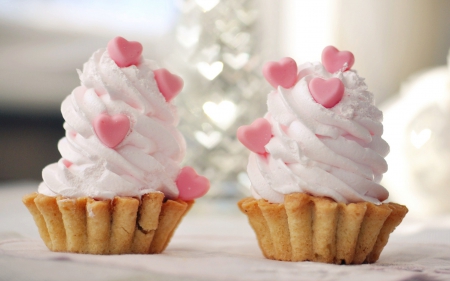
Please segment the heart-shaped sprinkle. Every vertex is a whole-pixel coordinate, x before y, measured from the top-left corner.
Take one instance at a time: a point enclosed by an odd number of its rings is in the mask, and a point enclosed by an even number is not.
[[[328,72],[332,73],[336,72],[340,70],[345,71],[351,69],[355,61],[354,56],[351,52],[347,51],[340,51],[333,46],[327,46],[322,53],[322,62],[324,66]]]
[[[120,67],[127,67],[132,65],[136,65],[140,63],[142,50],[142,46],[139,42],[133,41],[128,41],[121,37],[117,37],[108,42],[107,50],[111,59],[115,61],[116,64]]]
[[[94,130],[97,136],[102,143],[106,146],[110,148],[114,148],[124,140],[130,129],[130,120],[126,115],[122,114],[111,116],[107,114],[100,114],[93,120],[93,124]]]
[[[183,87],[184,83],[182,78],[169,72],[167,69],[162,68],[154,71],[155,80],[156,80],[159,90],[165,98],[167,102],[169,102],[180,92]]]
[[[322,105],[327,108],[331,108],[335,106],[342,99],[345,89],[344,85],[340,79],[336,78],[331,78],[327,80],[318,77],[314,77],[309,83],[309,89],[312,96],[316,102]]]
[[[266,153],[265,146],[270,140],[272,136],[271,127],[270,123],[266,119],[262,118],[257,118],[251,125],[243,126],[239,127],[237,131],[237,137],[240,142],[250,150],[256,153],[261,154]]]
[[[292,58],[286,57],[277,62],[267,62],[263,67],[263,74],[267,81],[275,88],[279,86],[286,88],[290,88],[296,84],[297,78],[297,64]]]
[[[179,192],[179,196],[178,198],[184,201],[189,201],[201,197],[206,194],[210,187],[210,183],[208,179],[204,177],[197,174],[195,170],[191,167],[186,166],[182,168],[176,180],[176,184],[178,188]]]

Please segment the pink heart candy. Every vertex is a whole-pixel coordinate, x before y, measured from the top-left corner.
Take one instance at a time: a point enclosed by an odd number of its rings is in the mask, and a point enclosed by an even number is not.
[[[169,102],[180,92],[183,87],[184,83],[182,78],[169,72],[167,69],[162,68],[154,71],[155,80],[156,80],[159,90],[165,98],[167,102]]]
[[[270,140],[272,136],[271,127],[270,123],[266,119],[262,118],[257,118],[251,125],[243,126],[239,127],[237,131],[237,137],[240,142],[250,150],[256,153],[261,154],[266,153],[265,146]]]
[[[133,41],[128,41],[121,37],[116,37],[108,42],[107,46],[107,50],[112,60],[114,60],[116,64],[120,67],[127,67],[133,65],[137,65],[140,63],[142,50],[142,46],[139,42]]]
[[[93,120],[93,124],[94,130],[97,136],[102,143],[109,148],[113,148],[122,142],[128,133],[130,129],[130,121],[128,117],[124,114],[120,114],[112,116],[105,114],[100,114]]]
[[[322,105],[327,108],[331,108],[335,106],[342,99],[345,89],[344,85],[340,79],[336,78],[331,78],[327,80],[318,77],[314,77],[309,83],[309,89],[312,96],[316,102]]]
[[[210,187],[210,183],[208,179],[204,177],[197,174],[195,170],[191,167],[186,166],[182,168],[176,180],[176,184],[178,188],[179,192],[179,196],[178,198],[184,201],[189,201],[201,197],[206,194]]]
[[[286,88],[290,88],[296,84],[297,78],[297,64],[292,58],[286,57],[277,62],[267,62],[263,67],[263,74],[267,81],[275,88],[279,86]]]
[[[347,51],[340,51],[333,46],[327,46],[322,53],[322,62],[324,66],[328,72],[332,73],[336,72],[340,70],[345,71],[351,69],[355,61],[354,56],[351,52]],[[347,64],[345,68],[344,67],[345,64]]]

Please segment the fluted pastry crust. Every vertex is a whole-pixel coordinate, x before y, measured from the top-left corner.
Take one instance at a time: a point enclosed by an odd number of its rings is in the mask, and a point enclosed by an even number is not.
[[[23,202],[33,216],[41,237],[48,248],[52,251],[97,254],[152,254],[161,253],[167,246],[175,230],[182,218],[192,206],[195,201],[170,200],[164,201],[163,193],[149,193],[142,196],[140,200],[132,197],[116,197],[112,200],[97,200],[88,197],[76,198],[51,197],[37,193],[31,193],[23,197]]]
[[[385,203],[378,205],[367,202],[345,204],[336,202],[328,198],[316,197],[301,193],[294,193],[285,196],[284,204],[270,203],[263,199],[245,198],[237,203],[243,213],[247,215],[250,223],[256,234],[261,250],[266,258],[287,261],[310,261],[341,264],[353,264],[372,263],[376,261],[387,242],[390,234],[401,222],[408,211],[406,207],[395,203]]]

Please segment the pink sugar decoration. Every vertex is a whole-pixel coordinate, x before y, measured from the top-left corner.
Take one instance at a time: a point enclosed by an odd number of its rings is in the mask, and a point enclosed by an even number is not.
[[[154,71],[155,80],[156,80],[159,90],[165,98],[168,103],[182,90],[184,83],[182,78],[169,72],[166,68],[162,68]]]
[[[69,161],[66,159],[62,159],[62,163],[67,167],[65,168],[70,168],[70,167],[73,163]]]
[[[114,148],[124,140],[130,129],[130,120],[126,115],[122,114],[111,116],[107,114],[100,114],[93,120],[93,124],[94,130],[97,136],[102,143],[106,146],[110,148]]]
[[[294,86],[297,81],[297,64],[291,57],[286,57],[281,59],[277,62],[267,62],[263,67],[263,74],[267,81],[275,88],[279,86],[286,88],[290,88]]]
[[[333,46],[327,46],[322,53],[322,62],[325,68],[328,72],[332,73],[336,72],[340,70],[345,71],[351,69],[355,61],[354,56],[351,52],[347,51],[340,51]],[[343,66],[346,65],[346,67]]]
[[[184,201],[194,200],[195,199],[201,197],[206,194],[210,187],[210,183],[208,179],[202,176],[198,175],[192,167],[186,166],[181,169],[179,174],[176,180],[176,184],[178,188],[179,192],[179,196],[178,198]]]
[[[333,108],[336,104],[340,102],[343,96],[345,89],[344,85],[340,79],[336,78],[331,78],[327,80],[318,77],[314,77],[309,83],[309,89],[311,94],[315,101],[327,108]]]
[[[115,61],[116,64],[120,67],[127,67],[133,65],[137,65],[140,63],[142,50],[142,46],[139,42],[133,41],[128,41],[122,37],[116,37],[110,41],[107,45],[107,50],[111,59]]]
[[[238,128],[237,133],[237,137],[240,142],[250,150],[255,153],[262,154],[266,153],[265,146],[270,140],[272,136],[271,127],[270,123],[266,119],[262,118],[258,118],[250,125],[242,126]]]

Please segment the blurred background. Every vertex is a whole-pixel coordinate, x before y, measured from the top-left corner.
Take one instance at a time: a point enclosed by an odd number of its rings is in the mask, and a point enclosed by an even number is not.
[[[0,184],[15,181],[40,181],[42,168],[60,158],[56,145],[64,133],[59,106],[62,101],[80,83],[76,72],[96,49],[105,47],[110,38],[120,36],[143,43],[145,57],[153,59],[184,78],[186,84],[182,94],[176,100],[182,120],[179,128],[186,137],[189,149],[185,162],[195,167],[212,180],[213,184],[209,197],[222,198],[240,198],[247,194],[248,180],[245,173],[247,152],[236,140],[235,133],[238,126],[249,123],[266,112],[266,95],[270,89],[260,74],[263,62],[291,55],[298,63],[320,60],[321,50],[329,44],[353,52],[356,59],[354,67],[366,81],[379,106],[385,111],[385,138],[391,145],[391,154],[388,159],[390,169],[383,183],[390,190],[393,200],[410,205],[415,215],[450,212],[450,205],[441,199],[450,197],[450,150],[447,146],[450,135],[450,115],[447,107],[449,92],[447,58],[450,42],[450,1],[444,0],[328,0],[312,1],[290,0],[164,0],[140,1],[0,0]]]

